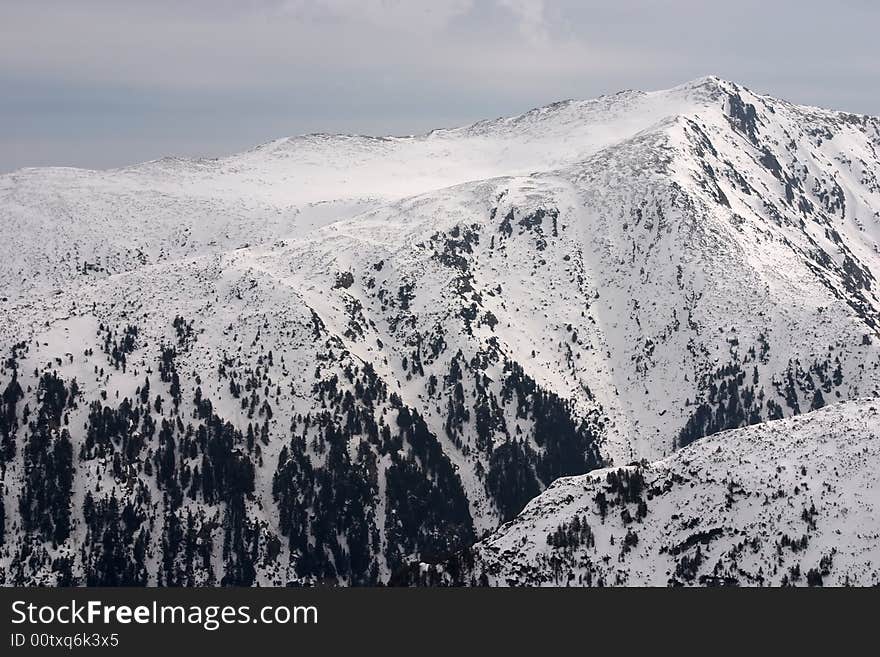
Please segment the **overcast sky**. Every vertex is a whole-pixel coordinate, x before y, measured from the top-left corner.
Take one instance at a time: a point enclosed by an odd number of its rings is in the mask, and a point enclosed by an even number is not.
[[[276,137],[315,131],[409,134],[522,111],[560,99],[593,97],[627,88],[660,89],[711,73],[793,101],[880,115],[880,3],[873,0],[730,0],[544,0],[0,0],[0,172],[34,165],[71,165],[103,169],[171,154],[216,156],[241,150]]]

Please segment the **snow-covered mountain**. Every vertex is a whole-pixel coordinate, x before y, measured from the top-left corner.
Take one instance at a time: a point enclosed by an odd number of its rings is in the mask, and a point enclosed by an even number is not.
[[[520,586],[665,586],[670,585],[749,586],[877,586],[880,582],[880,501],[877,478],[880,465],[880,403],[873,399],[843,402],[807,414],[720,433],[700,441],[661,461],[599,470],[584,475],[559,479],[511,522],[450,562],[413,571],[412,576],[420,582]]]
[[[162,583],[166,584],[327,582],[353,585],[386,581],[414,560],[439,561],[509,520],[556,479],[609,465],[660,459],[706,435],[880,394],[880,299],[880,119],[791,105],[710,76],[660,93],[629,91],[591,101],[566,101],[507,118],[411,137],[376,138],[317,135],[280,140],[219,161],[164,160],[112,171],[29,169],[0,177],[0,347],[6,355],[0,374],[4,531],[0,557],[5,582]]]

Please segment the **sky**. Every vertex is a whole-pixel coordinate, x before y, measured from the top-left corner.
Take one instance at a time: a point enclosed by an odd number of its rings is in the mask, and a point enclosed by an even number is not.
[[[566,98],[588,98],[625,89],[661,90],[710,73],[795,102],[880,115],[880,53],[875,27],[880,23],[880,3],[873,0],[734,0],[430,0],[0,0],[0,173],[28,166],[114,167],[169,155],[214,157],[243,150],[274,138],[311,132],[410,134],[519,112]]]

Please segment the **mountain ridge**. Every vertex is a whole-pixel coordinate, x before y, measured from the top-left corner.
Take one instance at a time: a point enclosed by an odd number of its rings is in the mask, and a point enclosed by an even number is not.
[[[880,580],[876,542],[878,523],[873,489],[880,427],[877,398],[844,402],[802,415],[715,434],[658,462],[598,470],[582,476],[559,479],[524,509],[519,516],[449,563],[416,567],[398,583],[447,585],[558,586],[876,586]]]
[[[387,582],[414,560],[441,561],[507,521],[556,480],[605,466],[665,458],[705,436],[880,393],[877,278],[880,203],[878,122],[791,106],[710,77],[670,92],[633,93],[525,113],[474,132],[470,126],[406,144],[427,150],[393,152],[390,142],[309,151],[249,152],[193,172],[187,166],[52,176],[16,187],[0,176],[2,302],[0,384],[6,403],[0,426],[6,538],[0,550],[3,582],[353,584]],[[44,496],[38,473],[55,473]],[[128,518],[125,533],[114,533],[116,515]]]

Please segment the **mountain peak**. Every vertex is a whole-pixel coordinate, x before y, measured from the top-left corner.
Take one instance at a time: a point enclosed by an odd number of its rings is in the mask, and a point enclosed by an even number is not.
[[[715,75],[706,75],[694,79],[666,90],[660,91],[655,93],[680,95],[700,101],[703,100],[713,100],[723,95],[737,92],[744,88],[737,84]]]
[[[876,583],[876,566],[863,565],[880,527],[875,507],[856,507],[879,462],[874,401],[757,431],[743,428],[880,392],[880,224],[880,156],[874,124],[778,103],[711,75],[671,89],[564,102],[459,129],[397,139],[318,135],[280,141],[219,161],[172,160],[97,174],[45,169],[0,178],[0,387],[0,478],[7,502],[1,515],[0,575],[21,584],[373,584],[386,582],[415,559],[452,554],[525,510],[519,520],[477,550],[514,550],[501,569],[536,563],[532,581],[616,583],[717,582],[718,560],[743,584],[807,581]],[[655,465],[617,468],[549,488],[556,479],[644,460]],[[113,536],[112,560],[101,540]]]

